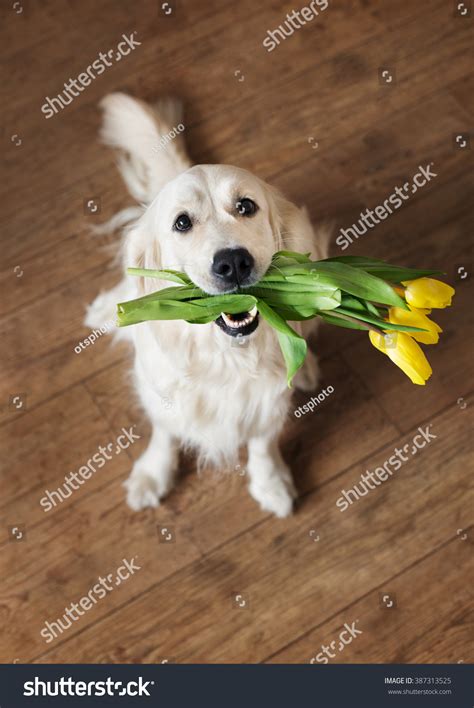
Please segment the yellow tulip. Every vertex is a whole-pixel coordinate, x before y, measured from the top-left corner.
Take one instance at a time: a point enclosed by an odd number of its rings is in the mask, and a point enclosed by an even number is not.
[[[439,333],[443,331],[440,326],[431,320],[422,312],[412,307],[409,311],[396,307],[391,307],[388,313],[388,321],[393,324],[398,325],[417,327],[428,331],[420,332],[410,332],[409,335],[415,340],[424,344],[434,344],[438,342],[439,338]]]
[[[406,303],[416,308],[444,308],[451,305],[451,299],[455,292],[454,288],[443,282],[432,278],[424,277],[409,281],[404,281],[402,284],[406,287],[405,294]]]
[[[421,385],[425,385],[426,380],[428,380],[432,373],[431,367],[419,345],[408,334],[399,332],[389,332],[390,337],[385,337],[370,329],[369,334],[371,343],[378,349],[389,357],[411,380],[414,384]]]

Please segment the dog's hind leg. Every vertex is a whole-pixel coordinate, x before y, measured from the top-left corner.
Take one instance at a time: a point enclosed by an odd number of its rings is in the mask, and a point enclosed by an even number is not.
[[[172,488],[177,470],[179,446],[178,441],[160,426],[154,424],[151,438],[147,449],[134,464],[131,474],[124,484],[127,491],[127,502],[130,508],[137,511],[147,507],[157,507],[160,501]]]

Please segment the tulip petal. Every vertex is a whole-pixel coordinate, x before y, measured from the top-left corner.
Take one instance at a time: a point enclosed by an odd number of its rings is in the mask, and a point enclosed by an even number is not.
[[[439,332],[443,331],[438,324],[429,319],[426,315],[414,308],[407,311],[401,308],[389,308],[389,322],[396,325],[411,326],[426,330],[423,332],[410,332],[410,336],[417,341],[424,344],[436,344],[439,340]]]
[[[418,308],[435,308],[442,309],[451,305],[452,298],[455,292],[454,288],[443,282],[432,278],[425,277],[414,280],[402,282],[406,288],[405,293],[405,298],[408,305]]]
[[[426,380],[431,376],[432,370],[430,365],[419,345],[408,335],[404,333],[396,333],[394,340],[391,332],[392,339],[389,341],[376,332],[370,330],[369,335],[371,343],[378,349],[389,357],[410,379],[414,384],[421,385],[425,385]]]

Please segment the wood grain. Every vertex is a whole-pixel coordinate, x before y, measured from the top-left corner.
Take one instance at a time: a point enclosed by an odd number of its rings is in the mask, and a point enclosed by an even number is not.
[[[1,660],[37,662],[308,662],[355,619],[363,632],[333,659],[337,662],[472,662],[473,584],[472,549],[472,277],[461,278],[459,267],[472,276],[472,128],[473,100],[472,47],[474,22],[457,16],[446,1],[384,3],[360,0],[335,3],[269,54],[261,44],[267,31],[276,28],[295,7],[290,1],[177,0],[169,17],[151,0],[65,2],[22,0],[23,14],[6,4],[1,8],[0,55],[7,69],[1,83],[3,155],[0,188],[2,208],[0,423],[2,497],[0,502]],[[282,438],[282,451],[292,468],[300,496],[294,517],[280,522],[261,512],[247,493],[244,451],[238,468],[197,473],[192,456],[181,456],[179,484],[160,508],[135,515],[125,505],[122,483],[145,446],[150,427],[130,387],[131,350],[125,345],[112,346],[105,336],[77,355],[73,347],[89,333],[83,323],[86,305],[120,278],[114,238],[93,236],[90,228],[133,202],[120,181],[113,154],[98,143],[100,98],[119,89],[150,101],[170,93],[184,98],[186,137],[192,157],[199,162],[228,162],[253,170],[307,208],[314,223],[331,222],[336,236],[431,161],[436,177],[398,210],[358,240],[344,254],[372,256],[403,264],[443,270],[458,290],[453,308],[433,314],[444,330],[439,346],[426,348],[435,373],[426,388],[415,387],[357,332],[324,326],[312,344],[321,361],[321,388],[333,384],[335,392],[313,413],[289,419]],[[40,110],[44,100],[133,30],[142,45],[99,77],[64,111],[47,121]],[[142,438],[110,461],[63,503],[46,513],[38,501],[126,427],[135,426]],[[131,557],[138,557],[141,570],[114,590],[49,645],[39,633],[45,622],[57,619],[102,577]],[[386,482],[342,512],[335,505],[339,496],[429,424],[436,437]],[[388,87],[379,80],[381,67],[395,69],[395,81]],[[84,201],[100,198],[100,215],[87,214]],[[471,132],[471,149],[459,149],[454,138]],[[12,541],[11,526],[26,528],[24,541]],[[397,599],[393,611],[380,603],[386,592]],[[11,398],[27,393],[25,404],[16,409]],[[310,395],[295,393],[294,407],[304,404]],[[173,542],[163,543],[162,528],[172,530]],[[240,593],[247,604],[239,610],[234,599]],[[343,254],[333,239],[332,255]]]
[[[390,587],[391,578],[419,561],[454,537],[458,527],[467,528],[473,496],[472,476],[468,470],[469,444],[465,437],[471,423],[463,412],[447,412],[433,419],[432,432],[438,436],[426,450],[421,450],[392,478],[342,513],[334,504],[342,491],[356,483],[361,473],[383,463],[393,452],[394,446],[390,446],[308,495],[298,514],[277,526],[271,518],[253,527],[163,583],[158,582],[120,612],[121,626],[130,643],[120,643],[121,658],[127,661],[155,662],[159,656],[170,656],[181,662],[237,662],[243,660],[243,646],[249,662],[263,661],[275,652],[274,648],[290,642],[327,617],[351,606],[354,600],[381,586]],[[115,617],[109,617],[67,643],[71,661],[84,662],[93,651],[98,661],[117,661],[117,643],[110,633]],[[232,598],[240,593],[247,602],[245,609],[235,609]],[[54,648],[41,659],[57,660],[63,650]],[[456,581],[465,585],[464,566]],[[315,542],[310,530],[315,530],[320,540]],[[155,640],[150,643],[150,630]],[[458,464],[465,469],[460,474]]]

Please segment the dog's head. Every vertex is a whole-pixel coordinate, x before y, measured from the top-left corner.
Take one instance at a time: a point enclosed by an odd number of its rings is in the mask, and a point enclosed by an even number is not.
[[[133,262],[126,264],[150,268],[169,268],[185,272],[198,287],[210,294],[231,293],[254,284],[263,276],[269,267],[273,253],[284,247],[285,220],[291,213],[299,211],[267,184],[246,170],[226,165],[200,165],[191,168],[164,186],[145,214],[136,230],[130,234],[128,252]],[[248,335],[258,327],[257,310],[230,316],[224,313],[215,321],[229,336]],[[143,286],[143,293],[157,288],[149,283]]]

